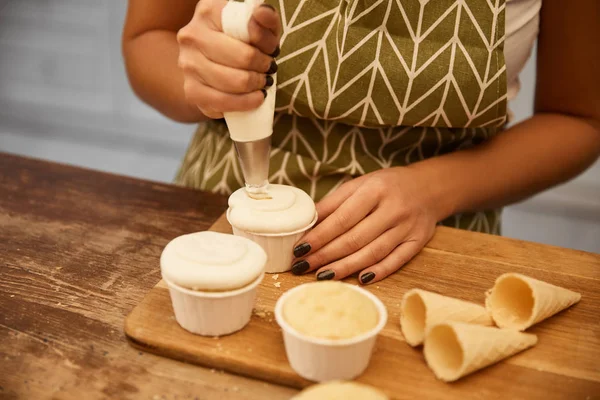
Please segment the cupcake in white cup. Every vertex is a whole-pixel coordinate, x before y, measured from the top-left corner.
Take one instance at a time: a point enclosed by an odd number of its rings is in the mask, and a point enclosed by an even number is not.
[[[357,286],[335,281],[323,281],[300,285],[284,293],[277,302],[275,309],[276,321],[282,329],[287,358],[292,368],[305,379],[320,382],[336,380],[351,380],[363,373],[369,363],[377,336],[387,322],[387,310],[379,299],[368,291]]]
[[[259,198],[250,197],[244,188],[240,188],[229,197],[229,208],[227,212],[227,218],[233,229],[234,235],[245,237],[261,245],[266,252],[268,257],[265,273],[280,273],[290,270],[293,259],[293,249],[298,240],[317,222],[317,216],[315,204],[308,194],[300,189],[286,185],[270,184],[266,195]]]
[[[181,327],[193,333],[208,336],[217,336],[229,334],[241,329],[249,322],[256,297],[257,286],[263,279],[267,256],[263,249],[255,243],[242,237],[208,231],[183,235],[171,240],[163,250],[160,261],[162,277],[168,286],[176,319]]]

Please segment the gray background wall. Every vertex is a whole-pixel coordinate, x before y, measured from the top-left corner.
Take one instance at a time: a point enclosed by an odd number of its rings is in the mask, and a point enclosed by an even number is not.
[[[0,0],[0,150],[148,179],[168,182],[172,179],[192,133],[193,126],[176,124],[167,120],[135,98],[127,84],[120,53],[120,36],[127,1],[102,0]],[[600,252],[600,162],[572,182],[505,209],[503,221],[505,236],[591,251]],[[522,75],[523,89],[518,99],[510,105],[519,120],[531,115],[535,72],[533,58]]]

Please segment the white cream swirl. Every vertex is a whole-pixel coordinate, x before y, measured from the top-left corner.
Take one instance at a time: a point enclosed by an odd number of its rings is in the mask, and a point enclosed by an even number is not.
[[[220,291],[240,288],[252,282],[262,273],[267,260],[266,254],[261,246],[245,238],[216,232],[206,231],[179,236],[167,244],[162,253],[160,261],[162,274],[164,278],[182,287],[194,290],[203,290]]]
[[[259,233],[288,233],[305,228],[316,218],[316,210],[314,202],[309,195],[300,189],[291,186],[275,184],[269,184],[267,196],[259,199],[250,197],[243,188],[236,191],[229,198],[229,205],[228,218],[230,223],[237,228],[248,232]]]

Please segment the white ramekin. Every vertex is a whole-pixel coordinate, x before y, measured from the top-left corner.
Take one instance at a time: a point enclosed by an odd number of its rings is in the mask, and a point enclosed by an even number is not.
[[[304,234],[314,226],[318,218],[316,214],[314,218],[310,224],[303,228],[289,233],[255,233],[236,228],[229,219],[230,209],[228,209],[226,215],[228,221],[232,227],[234,235],[247,238],[258,244],[264,249],[267,254],[267,262],[265,269],[265,273],[281,273],[291,270],[293,258],[294,260],[293,251],[294,247]]]
[[[378,310],[379,320],[376,326],[371,330],[353,338],[338,340],[326,339],[310,337],[297,331],[286,322],[283,316],[283,306],[287,298],[295,292],[301,290],[309,283],[298,286],[285,292],[278,300],[275,307],[275,317],[277,322],[282,329],[287,358],[292,368],[302,377],[312,381],[321,382],[335,380],[351,380],[362,374],[369,364],[378,333],[382,330],[387,321],[387,311],[384,305],[377,297],[366,290],[354,285],[346,284],[351,288],[363,294],[373,302]]]
[[[217,336],[226,335],[240,330],[247,325],[250,320],[255,301],[258,286],[264,277],[264,272],[250,284],[239,289],[220,292],[206,292],[187,289],[177,285],[162,277],[168,286],[176,320],[181,327],[192,333],[205,336]]]

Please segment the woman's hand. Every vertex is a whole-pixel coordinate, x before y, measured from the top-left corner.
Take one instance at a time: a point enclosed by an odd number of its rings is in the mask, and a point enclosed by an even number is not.
[[[255,10],[248,26],[250,40],[249,44],[230,37],[223,33],[221,22],[221,14],[227,0],[200,0],[197,5],[191,21],[178,32],[179,54],[178,64],[184,75],[184,90],[187,101],[201,110],[203,114],[211,118],[223,118],[223,112],[252,110],[261,105],[266,95],[264,88],[273,85],[272,73],[276,72],[277,65],[274,59],[279,51],[278,45],[281,28],[279,16],[272,6],[263,4]]]
[[[334,192],[317,204],[319,220],[315,228],[304,236],[294,249],[295,260],[291,271],[296,275],[316,270],[317,280],[341,279],[360,271],[359,280],[363,284],[376,282],[395,272],[416,255],[433,236],[439,213],[431,191],[433,185],[416,168],[406,167],[397,167],[377,171],[347,182]]]

